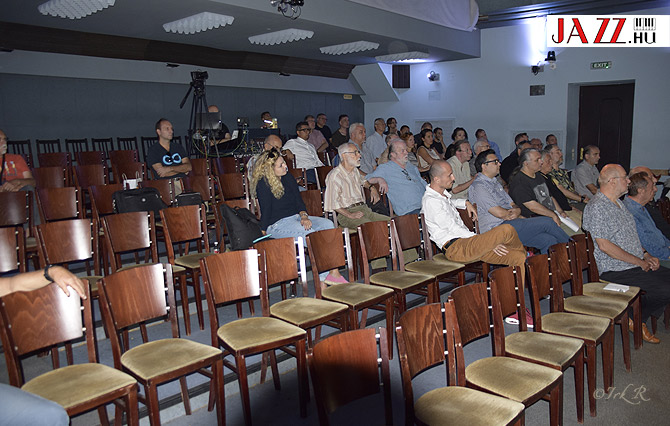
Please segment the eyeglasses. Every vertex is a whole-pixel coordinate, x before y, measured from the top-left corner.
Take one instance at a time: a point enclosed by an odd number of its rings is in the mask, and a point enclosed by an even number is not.
[[[301,128],[303,129],[298,129],[297,132],[308,131],[306,132],[310,132],[313,130],[310,128]]]
[[[501,162],[497,159],[492,160],[486,161],[482,164],[487,164],[491,163],[498,164]]]
[[[409,174],[406,169],[401,169],[402,173],[405,175],[406,179],[411,181],[412,180]]]

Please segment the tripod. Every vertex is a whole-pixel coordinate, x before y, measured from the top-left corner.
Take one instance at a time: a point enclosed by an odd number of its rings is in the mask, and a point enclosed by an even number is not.
[[[192,81],[186,94],[180,103],[182,109],[191,92],[193,91],[192,103],[186,144],[186,149],[189,154],[196,154],[196,151],[201,154],[206,158],[209,154],[209,139],[214,133],[215,129],[212,128],[212,123],[208,120],[201,119],[199,124],[197,121],[197,117],[203,117],[203,113],[208,112],[208,106],[205,91],[205,81],[208,77],[208,73],[200,71],[191,72]],[[214,144],[217,157],[218,155],[218,145]],[[200,133],[202,131],[207,131],[207,137]]]

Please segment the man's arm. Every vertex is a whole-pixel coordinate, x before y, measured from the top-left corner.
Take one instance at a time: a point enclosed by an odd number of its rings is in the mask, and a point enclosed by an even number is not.
[[[192,170],[192,166],[188,158],[183,158],[181,165],[166,166],[161,163],[156,163],[151,166],[157,174],[161,177],[168,177],[176,175],[182,173],[188,173]]]
[[[588,197],[584,197],[587,199],[583,200],[581,196],[569,190],[562,185],[558,184],[554,185],[561,191],[566,198],[579,202],[586,201],[588,200]]]
[[[648,271],[652,266],[649,261],[637,257],[625,251],[617,245],[606,239],[596,238],[595,240],[597,245],[604,253],[613,258],[631,264],[641,267],[644,271]]]
[[[328,147],[328,142],[324,139],[322,143],[317,150],[317,152],[321,152],[325,151]]]
[[[515,208],[506,209],[500,206],[495,206],[488,209],[488,212],[494,216],[500,219],[507,220],[512,220],[518,218],[521,209]]]
[[[285,149],[281,152],[285,155],[286,155],[287,159],[291,161],[294,161],[295,156],[291,151],[290,149]]]
[[[452,193],[458,193],[465,190],[469,188],[476,177],[476,175],[466,182],[455,186],[452,189]]]
[[[593,194],[595,195],[598,191],[598,188],[593,184],[585,184],[586,188]]]
[[[536,214],[549,217],[559,226],[561,225],[560,219],[558,217],[556,213],[548,209],[538,202],[536,201],[528,201],[522,204],[532,212]]]
[[[0,188],[0,192],[15,192],[26,186],[30,186],[35,187],[35,180],[30,170],[23,172],[23,178],[11,180],[4,183]]]
[[[225,133],[224,138],[219,140],[213,139],[210,142],[210,146],[216,145],[222,143],[230,141],[232,138],[230,133]]]
[[[18,291],[29,291],[41,288],[51,283],[44,275],[44,270],[39,270],[31,272],[20,274],[7,278],[0,278],[0,297]],[[55,283],[69,296],[68,286],[74,289],[82,298],[86,298],[85,286],[84,282],[71,273],[66,269],[60,266],[53,266],[49,268],[49,275],[53,278]]]

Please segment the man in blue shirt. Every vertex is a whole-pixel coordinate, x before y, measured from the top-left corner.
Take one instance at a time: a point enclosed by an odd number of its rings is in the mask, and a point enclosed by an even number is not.
[[[388,197],[396,215],[415,214],[419,214],[421,210],[421,201],[427,184],[421,177],[417,167],[408,162],[408,155],[407,146],[405,142],[401,140],[394,140],[389,147],[389,161],[378,166],[374,171],[366,176],[367,181],[375,177],[384,179],[388,186]]]
[[[511,198],[505,191],[496,178],[499,172],[500,164],[494,150],[490,149],[480,153],[475,160],[475,166],[478,173],[469,190],[469,201],[477,206],[477,214],[479,221],[480,232],[484,233],[504,223],[513,225],[523,245],[537,248],[543,253],[547,253],[548,248],[555,244],[568,242],[569,236],[548,217],[542,216],[527,218],[520,217],[521,209],[516,206]]]
[[[628,187],[628,195],[624,198],[623,203],[634,218],[638,235],[642,246],[653,256],[658,258],[661,265],[666,267],[670,267],[670,240],[656,227],[652,218],[644,206],[652,200],[653,200],[656,190],[654,183],[643,171],[630,176],[630,183]]]

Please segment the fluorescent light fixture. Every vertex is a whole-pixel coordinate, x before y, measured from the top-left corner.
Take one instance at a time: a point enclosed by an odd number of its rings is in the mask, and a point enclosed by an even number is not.
[[[207,11],[181,19],[163,24],[163,27],[166,32],[170,32],[182,34],[193,34],[231,24],[233,23],[235,17],[208,12]]]
[[[357,41],[354,42],[342,44],[323,47],[320,48],[321,53],[326,54],[337,55],[353,53],[357,52],[377,49],[380,45],[377,43],[365,41]]]
[[[273,45],[290,42],[302,40],[310,38],[315,34],[311,31],[289,28],[289,29],[268,33],[252,36],[248,38],[251,44],[268,45]]]
[[[410,51],[401,53],[378,56],[375,57],[376,61],[381,62],[421,62],[430,57],[428,53],[416,51]]]
[[[50,15],[56,17],[75,19],[80,19],[102,10],[115,4],[115,0],[51,0],[38,6],[39,12],[44,15]]]

